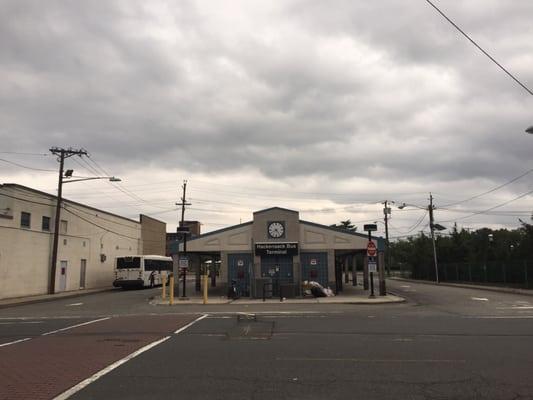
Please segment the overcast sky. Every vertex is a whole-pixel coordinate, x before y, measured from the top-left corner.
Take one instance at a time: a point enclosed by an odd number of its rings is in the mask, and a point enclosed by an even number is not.
[[[327,1],[47,1],[1,0],[0,5],[0,158],[30,167],[57,171],[58,163],[47,151],[52,146],[84,148],[91,154],[90,160],[70,159],[66,163],[78,176],[117,175],[123,180],[118,188],[102,180],[65,185],[64,196],[132,218],[143,212],[168,222],[169,231],[175,228],[178,213],[174,210],[182,180],[187,179],[191,205],[185,217],[202,221],[204,232],[252,219],[252,211],[276,205],[301,211],[300,218],[328,225],[349,218],[358,225],[383,218],[381,200],[391,200],[426,207],[430,191],[434,196],[436,221],[450,228],[455,220],[460,227],[518,227],[518,218],[528,219],[533,207],[533,195],[527,195],[486,213],[473,214],[507,202],[533,190],[533,172],[489,194],[455,205],[507,182],[533,168],[533,136],[523,132],[533,124],[533,98],[453,28],[425,0]],[[533,2],[529,0],[433,0],[443,11],[527,86],[533,88]],[[20,183],[55,194],[58,176],[52,172],[31,170],[0,161],[0,182]],[[414,234],[428,226],[420,209],[401,211],[392,207],[391,236]]]

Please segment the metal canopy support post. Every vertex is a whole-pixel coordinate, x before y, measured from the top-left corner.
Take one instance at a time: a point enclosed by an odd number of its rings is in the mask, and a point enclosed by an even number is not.
[[[352,284],[353,286],[357,286],[357,259],[355,254],[352,254],[351,259],[352,257]]]

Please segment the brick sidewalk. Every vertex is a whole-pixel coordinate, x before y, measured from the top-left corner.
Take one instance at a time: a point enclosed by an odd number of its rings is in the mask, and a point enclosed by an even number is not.
[[[105,367],[146,345],[173,332],[196,318],[192,315],[171,315],[167,316],[152,316],[118,317],[46,336],[38,336],[28,341],[0,348],[0,400],[33,399],[51,399]]]

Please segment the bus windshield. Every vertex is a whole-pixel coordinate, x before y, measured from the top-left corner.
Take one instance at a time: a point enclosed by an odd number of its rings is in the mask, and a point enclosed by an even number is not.
[[[141,264],[140,261],[140,257],[118,257],[116,263],[117,269],[139,269]]]

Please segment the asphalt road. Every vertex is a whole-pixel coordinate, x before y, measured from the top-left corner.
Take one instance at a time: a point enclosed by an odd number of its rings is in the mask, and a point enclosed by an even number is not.
[[[205,306],[155,307],[148,303],[149,298],[157,294],[158,290],[108,292],[72,299],[10,308],[0,310],[0,345],[16,338],[30,336],[31,340],[0,348],[0,360],[5,349],[22,351],[43,332],[100,318],[111,318],[85,326],[116,338],[126,337],[128,332],[118,330],[125,318],[136,318],[132,326],[153,326],[159,318],[167,318],[157,332],[137,332],[152,340],[167,337],[164,341],[114,369],[75,393],[73,399],[117,398],[138,399],[180,398],[187,399],[348,399],[522,399],[533,398],[533,384],[530,378],[533,368],[533,297],[480,290],[428,285],[401,281],[388,281],[389,289],[407,298],[407,303],[384,305],[355,305],[293,304],[238,306]],[[59,334],[71,338],[74,346],[78,337],[91,336],[80,327],[67,330]],[[258,320],[238,320],[234,312],[254,312]],[[208,316],[188,327],[184,324],[197,317],[201,311]],[[176,335],[169,327],[186,327]],[[99,353],[99,343],[92,351]]]

